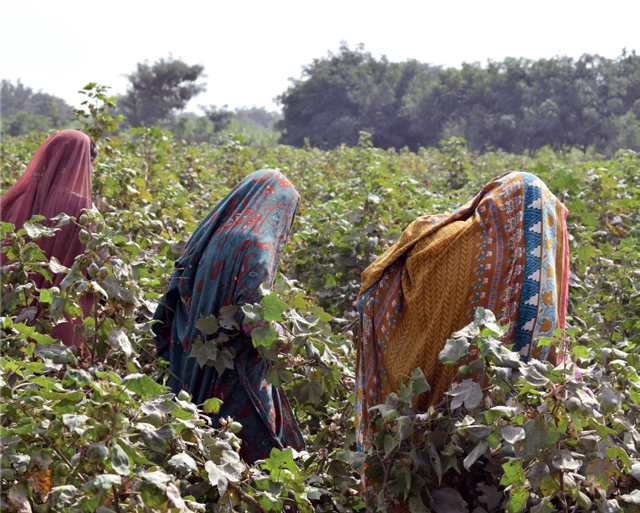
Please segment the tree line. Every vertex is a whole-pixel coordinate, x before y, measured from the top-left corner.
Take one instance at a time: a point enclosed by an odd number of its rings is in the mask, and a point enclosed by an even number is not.
[[[361,132],[368,132],[374,145],[381,148],[408,148],[414,151],[421,147],[437,146],[441,140],[453,137],[464,138],[471,149],[482,152],[493,149],[532,155],[546,145],[559,152],[593,149],[598,152],[611,153],[622,147],[640,151],[640,56],[624,51],[616,60],[587,54],[577,59],[567,57],[533,60],[510,57],[501,62],[489,61],[486,66],[465,63],[459,68],[445,68],[415,61],[391,62],[384,56],[377,60],[361,45],[352,50],[344,42],[337,53],[313,60],[277,99],[282,107],[282,115],[262,108],[228,110],[226,106],[200,106],[201,114],[183,112],[187,103],[206,89],[204,67],[168,57],[151,64],[139,63],[129,77],[127,93],[118,97],[118,113],[125,116],[124,128],[159,125],[189,142],[218,142],[222,134],[244,132],[257,141],[302,146],[306,144],[327,149],[342,145],[355,146]],[[2,80],[2,134],[16,135],[35,129],[60,128],[69,121],[71,108],[58,98]]]
[[[314,60],[279,98],[283,108],[283,117],[276,126],[283,132],[281,143],[302,146],[306,138],[314,146],[333,148],[340,144],[355,145],[360,131],[370,132],[374,146],[416,149],[436,145],[442,140],[454,136],[463,137],[473,150],[484,151],[493,148],[515,153],[527,152],[532,155],[546,144],[561,152],[577,148],[583,151],[592,146],[600,152],[623,147],[640,150],[640,55],[624,52],[616,60],[587,54],[576,60],[568,57],[534,60],[509,58],[501,62],[490,62],[484,67],[479,64],[465,64],[459,69],[433,66],[413,60],[399,63],[389,62],[384,56],[378,60],[360,46],[353,50],[343,43],[338,53]]]
[[[214,143],[227,140],[230,133],[242,135],[250,142],[257,144],[264,143],[272,145],[277,143],[278,135],[273,126],[280,117],[278,113],[269,111],[263,107],[239,108],[230,111],[227,106],[199,105],[201,113],[183,112],[188,102],[206,89],[206,85],[200,81],[205,77],[202,65],[189,65],[180,60],[170,57],[151,64],[138,62],[135,70],[127,76],[129,83],[125,94],[116,96],[116,110],[110,111],[113,116],[124,116],[119,131],[142,127],[158,126],[189,142],[203,142]],[[0,122],[2,135],[18,136],[34,131],[69,128],[75,124],[74,109],[61,99],[26,87],[18,80],[15,85],[7,80],[2,80]]]
[[[2,135],[19,135],[32,131],[46,131],[53,128],[65,128],[72,118],[73,110],[65,101],[52,95],[40,92],[36,92],[22,84],[19,79],[14,86],[10,81],[3,79],[0,85],[0,120],[2,127]]]

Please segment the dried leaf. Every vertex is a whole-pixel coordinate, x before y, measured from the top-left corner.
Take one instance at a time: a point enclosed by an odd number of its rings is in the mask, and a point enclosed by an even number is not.
[[[51,469],[44,470],[40,468],[37,470],[30,473],[28,479],[31,484],[33,492],[39,494],[43,503],[46,502],[50,491],[53,485],[53,482],[51,477],[52,473]]]

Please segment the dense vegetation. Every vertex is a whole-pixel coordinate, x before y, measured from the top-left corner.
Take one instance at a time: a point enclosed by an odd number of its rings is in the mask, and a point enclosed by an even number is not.
[[[67,128],[71,121],[73,114],[73,109],[60,98],[41,92],[34,93],[32,89],[23,85],[19,80],[14,86],[10,81],[3,79],[0,88],[0,119],[2,135],[18,136],[35,130],[40,131]]]
[[[167,60],[161,59],[152,65],[140,63],[135,71],[128,75],[130,86],[126,93],[118,97],[110,112],[114,117],[120,117],[120,130],[127,131],[130,127],[160,126],[184,141],[218,143],[228,140],[231,134],[242,135],[247,145],[276,145],[280,134],[274,128],[274,123],[279,117],[278,113],[268,111],[262,107],[228,109],[226,105],[220,108],[213,106],[200,106],[201,114],[183,111],[189,100],[206,89],[206,85],[197,82],[203,75],[203,66],[190,66],[181,61],[171,58]],[[19,81],[15,85],[7,80],[2,80],[1,87],[0,134],[14,137],[28,134],[33,131],[46,131],[52,129],[74,128],[78,126],[74,110],[60,98],[40,92],[35,93]]]
[[[280,142],[302,146],[306,137],[314,147],[333,148],[340,144],[355,145],[361,130],[371,133],[374,146],[385,148],[406,146],[415,151],[420,147],[435,147],[442,138],[464,137],[472,149],[484,152],[491,148],[532,155],[547,144],[560,153],[576,148],[586,152],[588,147],[611,154],[622,147],[640,151],[640,55],[625,52],[615,60],[586,54],[576,60],[567,57],[533,60],[509,58],[500,63],[491,61],[486,65],[464,63],[461,69],[436,67],[413,60],[399,63],[390,62],[383,56],[379,61],[361,47],[353,51],[343,44],[337,54],[315,60],[305,68],[301,79],[295,81],[279,98],[283,106],[283,118],[277,126],[284,132]]]
[[[236,137],[218,145],[187,145],[155,127],[103,139],[94,178],[95,210],[80,218],[37,219],[18,232],[4,222],[0,227],[12,265],[2,268],[2,347],[0,445],[1,505],[11,511],[113,511],[361,511],[358,469],[366,457],[369,474],[376,483],[380,510],[409,496],[411,512],[579,511],[628,512],[640,510],[640,292],[637,281],[640,274],[640,157],[632,152],[621,152],[609,160],[587,161],[573,153],[562,156],[543,149],[535,159],[500,152],[472,153],[462,139],[450,139],[438,149],[399,152],[372,147],[369,134],[360,134],[358,145],[329,151],[285,146],[250,148]],[[565,365],[557,368],[538,361],[522,366],[516,355],[494,343],[497,327],[490,312],[478,312],[475,324],[451,338],[441,356],[442,363],[453,364],[475,343],[492,384],[484,391],[465,379],[452,391],[448,405],[425,412],[412,411],[412,397],[428,387],[418,370],[407,378],[406,386],[377,410],[380,435],[366,456],[355,454],[353,426],[354,343],[359,275],[417,215],[447,211],[466,201],[494,176],[513,169],[537,173],[569,208],[572,274]],[[265,358],[273,361],[272,382],[285,385],[308,445],[303,453],[273,450],[271,457],[248,468],[238,457],[235,420],[212,430],[203,412],[216,410],[216,400],[193,406],[187,393],[173,399],[164,386],[168,366],[155,357],[149,322],[181,247],[201,218],[246,174],[267,166],[281,169],[301,193],[301,203],[274,290],[261,304],[243,308],[245,314],[280,320],[297,336],[291,355],[278,355],[269,336],[253,338]],[[88,249],[70,269],[42,259],[34,241],[70,221],[82,224]],[[88,292],[96,297],[93,313],[84,323],[88,351],[81,357],[47,335],[64,311],[77,316],[79,295]],[[2,144],[2,192],[15,181],[46,134],[36,133],[17,138],[5,137]],[[101,95],[91,86],[82,129],[97,139],[112,122]],[[209,342],[194,349],[194,358],[222,369],[230,362],[224,347]],[[67,274],[60,289],[36,290],[28,277],[30,272]],[[200,321],[203,332],[214,333],[220,325],[233,327],[233,309]],[[48,313],[34,319],[36,300]],[[559,344],[559,335],[542,343]]]
[[[232,134],[241,134],[251,146],[284,144],[302,147],[306,144],[324,149],[356,145],[361,131],[368,132],[375,147],[417,150],[421,147],[437,147],[440,140],[463,136],[471,150],[484,152],[497,149],[533,157],[546,145],[560,154],[576,148],[584,153],[613,155],[621,148],[640,151],[640,57],[633,51],[612,59],[586,54],[576,60],[562,56],[534,61],[522,58],[508,58],[502,62],[466,63],[459,69],[434,66],[416,61],[391,62],[385,57],[375,58],[360,45],[354,51],[343,43],[338,52],[318,59],[303,68],[302,76],[278,97],[283,115],[259,107],[228,110],[226,106],[199,106],[201,113],[184,113],[186,104],[205,89],[203,65],[190,65],[171,57],[152,63],[140,63],[129,75],[128,91],[118,98],[117,114],[123,115],[122,128],[159,126],[185,141],[220,144]],[[68,127],[71,110],[62,100],[2,81],[2,134],[22,135],[34,130]]]

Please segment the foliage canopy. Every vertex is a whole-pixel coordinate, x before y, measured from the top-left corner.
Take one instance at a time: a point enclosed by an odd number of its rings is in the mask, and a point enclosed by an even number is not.
[[[577,147],[585,152],[589,146],[612,153],[623,147],[640,151],[640,119],[637,111],[640,106],[640,57],[633,52],[613,60],[586,54],[576,60],[566,57],[536,60],[508,58],[501,62],[489,61],[487,66],[465,63],[460,69],[435,67],[412,60],[400,63],[390,63],[385,56],[377,60],[360,46],[353,50],[343,43],[338,53],[314,60],[279,98],[283,108],[283,119],[278,123],[283,143],[303,147],[305,137],[319,148],[334,148],[340,144],[355,145],[360,131],[370,132],[374,146],[383,148],[407,146],[415,151],[420,147],[436,146],[442,138],[464,137],[472,149],[479,151],[497,148],[516,153],[528,152],[532,156],[547,144],[560,153]]]

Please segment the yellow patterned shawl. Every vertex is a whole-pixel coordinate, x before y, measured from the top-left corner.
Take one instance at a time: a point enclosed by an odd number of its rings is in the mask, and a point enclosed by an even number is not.
[[[438,356],[449,336],[471,322],[476,306],[492,310],[501,324],[511,323],[511,329],[502,339],[503,343],[512,344],[525,360],[530,357],[538,335],[550,336],[556,328],[564,328],[568,293],[569,264],[566,225],[567,210],[550,192],[544,183],[533,174],[514,172],[495,178],[475,198],[453,213],[420,217],[410,224],[398,241],[370,266],[362,275],[359,336],[357,347],[356,386],[356,425],[358,449],[362,451],[370,445],[371,436],[368,409],[385,401],[389,393],[399,391],[401,380],[417,367],[422,369],[432,390],[419,396],[414,406],[423,411],[430,405],[440,403],[458,368],[439,364]],[[548,347],[539,347],[532,354],[538,358],[548,358]]]

